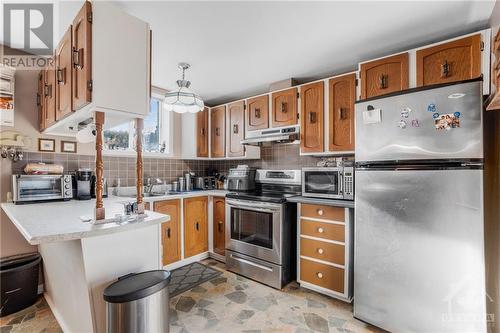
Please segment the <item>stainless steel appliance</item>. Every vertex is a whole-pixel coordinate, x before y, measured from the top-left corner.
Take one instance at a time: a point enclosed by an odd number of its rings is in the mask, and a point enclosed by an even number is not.
[[[97,184],[96,180],[97,180],[95,175],[92,175],[91,180],[91,196],[92,198],[96,198],[96,184]],[[107,197],[108,196],[108,192],[107,179],[105,178],[103,178],[103,191],[102,195],[103,197]]]
[[[77,171],[76,180],[76,199],[81,200],[90,200],[91,198],[92,173],[93,172],[89,169],[80,169]]]
[[[356,104],[356,112],[355,231],[354,317],[391,331],[399,332],[486,332],[486,307],[483,220],[483,188],[482,81],[470,80],[461,83],[414,89],[376,99],[361,101]]]
[[[312,167],[302,168],[302,195],[309,197],[352,200],[354,199],[354,166],[340,166],[338,167]]]
[[[245,191],[230,193],[226,196],[226,266],[228,270],[238,273],[256,280],[275,288],[281,288],[296,277],[296,204],[286,202],[286,197],[300,194],[300,170],[256,170],[256,189],[252,192]]]
[[[195,178],[194,187],[196,189],[201,190],[205,189],[205,182],[204,177],[197,177]]]
[[[211,189],[215,189],[216,179],[215,177],[211,176],[206,176],[208,177],[204,177],[204,189],[211,190]]]
[[[241,165],[236,168],[230,169],[228,176],[228,190],[233,191],[253,191],[255,188],[255,184],[256,170],[244,165]]]
[[[251,145],[259,145],[265,142],[290,143],[300,138],[300,125],[294,125],[292,126],[283,127],[272,129],[264,129],[260,130],[248,131],[245,134],[245,139],[241,141],[242,144]]]
[[[13,200],[15,204],[30,202],[57,200],[69,200],[73,197],[71,175],[12,175],[12,188]]]
[[[186,172],[188,173],[185,173],[185,187],[186,191],[192,191],[193,189],[193,187],[194,173],[190,172]]]

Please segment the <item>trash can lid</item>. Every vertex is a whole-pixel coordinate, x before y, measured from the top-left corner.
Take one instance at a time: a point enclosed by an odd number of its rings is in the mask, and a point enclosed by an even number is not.
[[[103,295],[105,302],[116,303],[122,303],[137,300],[152,295],[169,285],[171,273],[165,270],[153,270],[140,273],[125,275],[104,289]]]

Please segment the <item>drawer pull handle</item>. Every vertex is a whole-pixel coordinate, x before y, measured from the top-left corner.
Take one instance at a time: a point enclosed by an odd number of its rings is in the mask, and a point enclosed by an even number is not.
[[[325,230],[321,227],[320,227],[316,230],[320,233],[323,233],[324,231]]]
[[[218,223],[218,232],[222,232],[222,227],[223,223],[224,222],[220,221]]]
[[[319,279],[322,279],[323,278],[323,274],[321,272],[317,272],[316,274]]]
[[[324,252],[325,251],[321,248],[318,248],[317,250],[318,254],[323,254]]]
[[[325,212],[321,209],[318,209],[317,211],[318,215],[322,216],[324,213]]]

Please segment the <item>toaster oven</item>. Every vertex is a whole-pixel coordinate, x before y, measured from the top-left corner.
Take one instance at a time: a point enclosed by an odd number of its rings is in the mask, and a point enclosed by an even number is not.
[[[71,175],[12,175],[12,188],[13,200],[15,204],[31,202],[58,200],[70,200],[73,195]]]

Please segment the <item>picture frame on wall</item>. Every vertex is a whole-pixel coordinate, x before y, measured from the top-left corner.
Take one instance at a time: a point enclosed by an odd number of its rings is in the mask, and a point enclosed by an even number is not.
[[[71,141],[61,141],[61,152],[66,153],[77,153],[77,142]]]
[[[55,140],[53,139],[38,138],[38,150],[41,152],[55,152]]]

